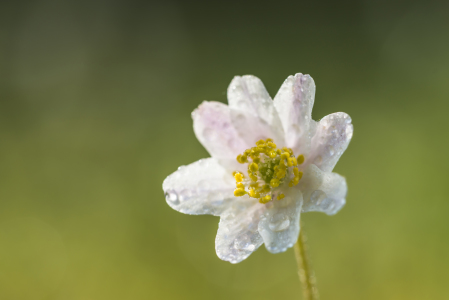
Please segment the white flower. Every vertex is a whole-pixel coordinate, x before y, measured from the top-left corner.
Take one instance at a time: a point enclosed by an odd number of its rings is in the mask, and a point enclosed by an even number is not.
[[[235,263],[242,261],[264,243],[268,251],[277,253],[285,251],[296,243],[300,228],[300,212],[319,211],[331,215],[339,211],[345,203],[347,188],[345,178],[331,171],[347,147],[353,134],[353,128],[350,116],[341,112],[328,115],[318,122],[311,119],[311,113],[314,102],[315,84],[310,76],[299,73],[286,79],[273,101],[259,78],[252,76],[234,77],[228,89],[228,105],[217,102],[204,102],[192,113],[195,135],[212,156],[180,168],[164,180],[163,187],[167,202],[173,209],[186,214],[209,214],[221,217],[216,238],[216,252],[220,259]]]

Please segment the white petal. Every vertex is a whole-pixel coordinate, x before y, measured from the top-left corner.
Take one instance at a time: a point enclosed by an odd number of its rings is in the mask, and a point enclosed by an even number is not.
[[[303,212],[316,211],[325,213],[329,215],[336,214],[344,205],[346,201],[345,199],[347,192],[347,187],[345,178],[339,174],[321,171],[317,166],[311,164],[304,170],[304,175],[297,186],[303,191],[304,203],[302,209]]]
[[[306,158],[306,162],[312,163],[318,166],[322,170],[326,172],[331,172],[341,156],[346,149],[353,135],[353,126],[351,123],[351,118],[346,113],[338,112],[329,115],[320,120],[317,126],[316,133],[312,139],[311,155]]]
[[[167,203],[174,209],[185,214],[207,214],[218,215],[226,209],[236,199],[233,194],[235,187],[235,182],[232,173],[219,164],[217,160],[213,158],[209,158],[200,160],[189,165],[180,167],[177,171],[168,176],[163,183],[163,189],[165,193]]]
[[[281,127],[272,126],[262,119],[247,112],[231,109],[231,119],[241,138],[246,141],[249,145],[254,146],[257,141],[261,139],[265,139],[269,138],[273,139],[277,146],[281,147],[285,146],[284,140],[283,133],[281,134],[277,129]]]
[[[223,158],[230,158],[235,159],[239,153],[241,153],[248,148],[247,144],[241,138],[231,122],[230,110],[228,106],[219,102],[207,102],[205,101],[191,114],[194,122],[194,131],[198,139],[206,149],[210,153],[212,157]]]
[[[304,75],[299,73],[294,76],[290,76],[286,79],[276,95],[274,99],[274,105],[278,113],[282,123],[285,134],[286,146],[292,148],[295,153],[300,154],[309,154],[311,137],[314,133],[315,126],[311,116],[314,100],[316,87],[314,81],[310,75]]]
[[[243,196],[233,203],[231,207],[221,215],[220,221],[215,243],[216,253],[220,259],[234,263],[238,263],[245,259],[261,245],[263,241],[258,231],[258,225],[260,216],[265,209],[264,205],[259,203],[255,199],[251,199],[247,196]]]
[[[233,79],[228,89],[228,100],[232,113],[232,120],[244,139],[251,145],[255,143],[259,137],[272,138],[277,143],[284,144],[284,132],[278,115],[273,102],[260,79],[251,75],[247,75],[241,77],[237,76]]]
[[[266,247],[269,252],[274,253],[284,252],[285,251],[296,243],[299,233],[300,227],[299,222],[302,203],[302,196],[300,191],[292,189],[292,192],[287,195],[283,200],[274,200],[273,206],[267,210],[262,216],[258,228],[259,228],[259,232],[263,239]]]

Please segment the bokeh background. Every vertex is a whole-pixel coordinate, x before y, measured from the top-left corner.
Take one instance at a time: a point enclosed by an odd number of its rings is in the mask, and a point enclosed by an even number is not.
[[[312,212],[302,215],[322,300],[449,299],[449,208],[448,159],[449,59],[449,22],[447,1],[332,1],[165,1],[86,1],[1,1],[0,5],[0,300],[224,299],[302,299],[292,250],[273,256],[262,247],[241,264],[232,265],[217,258],[213,246],[219,218],[208,216],[187,216],[174,211],[166,204],[161,187],[163,179],[178,167],[209,155],[194,137],[190,112],[204,100],[226,101],[226,89],[234,75],[254,74],[262,79],[273,97],[286,77],[299,72],[311,74],[317,85],[314,119],[339,110],[351,114],[355,130],[353,140],[334,171],[347,177],[349,188],[346,207],[334,217]]]

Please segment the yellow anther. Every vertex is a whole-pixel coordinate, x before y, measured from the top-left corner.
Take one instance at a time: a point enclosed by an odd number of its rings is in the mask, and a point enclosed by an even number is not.
[[[243,183],[239,182],[240,183],[236,183],[236,187],[239,188],[244,189],[245,187]]]
[[[302,164],[304,161],[304,154],[303,156],[302,154],[298,156],[297,159],[297,164]]]
[[[253,155],[258,155],[259,154],[258,149],[257,147],[252,147],[251,150],[250,154]]]
[[[268,142],[268,146],[272,148],[277,148],[276,144],[272,142]]]
[[[281,155],[282,151],[281,149],[277,149],[276,152],[278,155]]]
[[[281,195],[280,193],[277,197],[277,200],[280,200],[284,198],[285,196],[285,195],[281,193]]]
[[[280,183],[279,179],[275,178],[273,178],[272,180],[271,178],[270,185],[270,186],[274,188],[274,187],[278,187]]]
[[[291,148],[284,147],[281,149],[285,152],[291,154],[289,155],[293,155],[293,152]]]
[[[288,159],[290,156],[291,155],[287,152],[285,152],[281,154],[281,160]]]
[[[299,172],[298,168],[296,166],[294,169],[293,167],[293,172],[296,178],[298,176]]]
[[[238,182],[242,182],[244,177],[242,173],[238,172],[237,171],[234,175],[234,177],[237,183]]]
[[[257,164],[253,162],[253,163],[250,164],[248,168],[250,171],[254,172],[258,171],[259,168]]]
[[[257,152],[260,153],[265,153],[266,152],[265,147],[261,146],[257,147]]]
[[[289,185],[290,187],[295,186],[298,184],[303,175],[303,172],[298,172],[300,171],[296,172],[299,174],[295,174],[295,176],[289,183]]]
[[[254,157],[253,160],[254,163],[258,164],[260,161],[260,157]]]
[[[288,158],[287,160],[287,164],[290,168],[291,167],[293,166],[293,162],[292,158]]]
[[[257,188],[259,187],[259,183],[257,182],[252,182],[248,185],[250,185],[250,187]]]
[[[247,157],[248,156],[244,155],[239,154],[237,157],[237,161],[242,164],[246,162],[247,162]]]
[[[271,189],[270,185],[266,184],[262,187],[262,191],[263,193],[267,193],[271,191]]]
[[[253,198],[258,198],[260,197],[260,193],[258,193],[255,189],[251,188],[249,191],[248,195]]]
[[[298,165],[297,160],[295,157],[291,157],[290,159],[292,163],[293,166],[297,166]]]
[[[256,142],[257,147],[258,146],[263,145],[265,144],[265,140],[262,139]]]
[[[259,202],[265,204],[269,202],[270,200],[271,202],[271,195],[267,195],[259,199]]]
[[[279,179],[283,179],[286,175],[286,171],[281,169],[282,170],[280,170],[276,173],[276,177]]]
[[[256,175],[252,174],[249,175],[250,179],[254,182],[257,182],[258,179]]]
[[[266,140],[267,144],[268,142],[272,142],[274,141],[270,138],[267,138]]]
[[[246,194],[247,193],[244,189],[240,188],[238,188],[234,190],[234,196],[239,197],[240,197]]]
[[[277,154],[276,153],[275,151],[270,151],[269,153],[268,151],[268,156],[271,158],[275,158]]]

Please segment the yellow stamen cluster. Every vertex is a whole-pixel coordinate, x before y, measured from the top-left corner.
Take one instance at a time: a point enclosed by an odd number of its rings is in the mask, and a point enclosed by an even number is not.
[[[279,150],[271,138],[257,141],[256,146],[246,150],[237,156],[237,161],[242,164],[248,163],[248,175],[249,179],[245,179],[244,175],[239,172],[234,172],[234,177],[236,181],[236,187],[234,194],[237,198],[246,194],[250,197],[259,199],[259,203],[269,203],[274,197],[280,200],[286,196],[282,193],[275,193],[275,189],[284,184],[289,177],[290,179],[288,186],[291,187],[297,185],[303,174],[297,167],[304,162],[304,156],[300,155],[296,157],[291,149],[285,147]],[[244,190],[246,185],[249,191]]]

